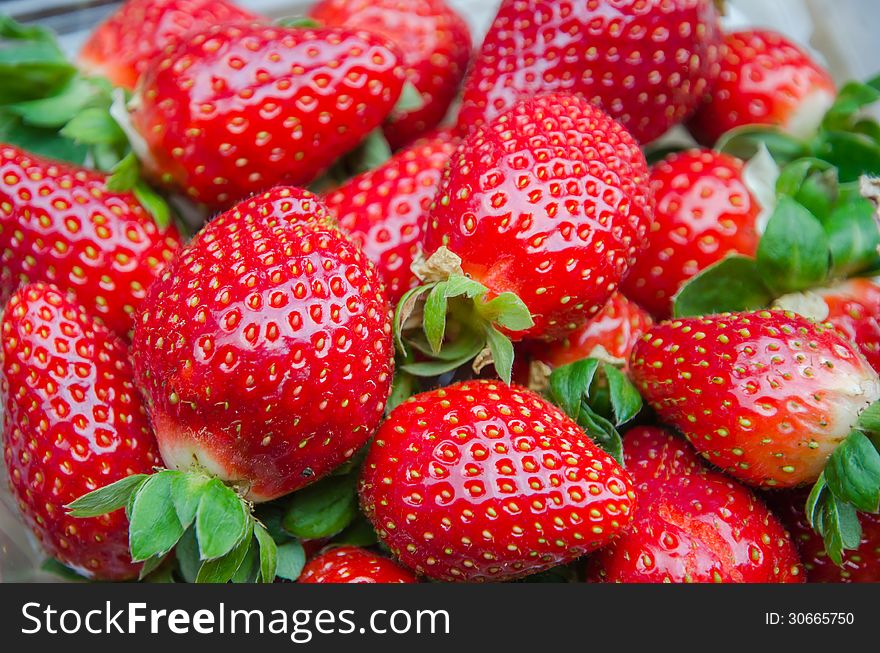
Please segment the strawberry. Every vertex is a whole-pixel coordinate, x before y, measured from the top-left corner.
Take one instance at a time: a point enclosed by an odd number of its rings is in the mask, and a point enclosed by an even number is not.
[[[808,582],[839,583],[867,583],[880,582],[880,516],[860,512],[858,516],[862,529],[862,534],[859,546],[854,550],[845,554],[841,565],[835,564],[826,553],[823,539],[810,526],[805,517],[804,510],[806,494],[802,492],[776,492],[768,495],[768,500],[790,532],[802,558]]]
[[[661,582],[786,583],[803,582],[803,572],[794,545],[778,520],[748,489],[703,465],[687,444],[661,427],[639,427],[630,431],[624,439],[625,462],[635,482],[640,499],[632,525],[624,535],[590,558],[588,576],[595,580],[626,583]]]
[[[836,93],[835,86],[830,74],[794,43],[778,33],[768,30],[746,30],[725,34],[720,61],[720,74],[689,124],[690,130],[701,143],[710,146],[725,132],[733,128],[749,124],[776,125],[800,138],[811,135],[834,100]]]
[[[258,20],[258,16],[226,0],[128,0],[94,30],[80,51],[79,63],[87,71],[105,76],[116,86],[133,89],[150,61],[173,39],[220,24],[237,23],[246,23]]]
[[[734,157],[708,150],[692,150],[671,155],[652,168],[650,179],[655,201],[654,221],[645,249],[637,259],[623,285],[623,292],[660,318],[670,317],[673,297],[685,282],[702,270],[730,254],[755,255],[759,239],[756,223],[761,207],[743,181],[743,163]]]
[[[634,348],[630,368],[636,386],[664,422],[678,428],[707,459],[747,484],[768,487],[792,487],[817,480],[831,454],[855,428],[859,414],[880,396],[880,379],[854,346],[832,330],[788,311],[756,311],[677,320],[654,326]]]
[[[201,203],[220,208],[253,193],[283,183],[306,185],[343,154],[355,148],[388,115],[401,92],[405,75],[400,52],[391,43],[376,35],[342,29],[285,28],[255,25],[220,26],[171,42],[145,71],[130,113],[131,124],[144,142],[138,146],[146,170]]]
[[[510,338],[558,339],[572,332],[602,309],[635,257],[650,226],[652,210],[645,159],[634,140],[618,123],[580,97],[565,95],[547,95],[521,102],[490,124],[473,132],[462,142],[448,166],[429,217],[423,248],[429,257],[419,272],[426,283],[418,291],[430,291],[423,322],[432,350],[438,351],[444,332],[431,326],[445,318],[447,304],[432,303],[432,298],[441,292],[450,298],[463,294],[473,301],[473,311],[463,320],[465,328],[483,330],[502,378],[509,379],[509,358],[502,350],[497,324]],[[398,327],[406,315],[399,311]]]
[[[374,265],[333,226],[327,210],[311,192],[281,187],[243,202],[210,222],[150,289],[136,319],[132,353],[137,381],[148,395],[148,408],[165,464],[183,471],[198,466],[225,481],[238,485],[249,500],[264,501],[286,494],[316,480],[354,455],[378,426],[390,387],[392,363],[389,311]]]
[[[717,73],[717,60],[721,37],[717,13],[711,0],[592,0],[579,2],[547,0],[504,0],[466,79],[459,125],[464,130],[500,115],[520,99],[544,92],[566,91],[580,94],[615,117],[643,144],[656,138],[690,114]]]
[[[310,560],[305,566],[298,580],[301,583],[371,583],[392,584],[413,583],[417,582],[413,574],[391,560],[367,550],[353,546],[341,546],[330,549]]]
[[[27,523],[47,553],[88,578],[114,580],[137,577],[139,568],[128,555],[128,524],[124,510],[81,521],[68,516],[62,507],[84,492],[135,473],[149,472],[160,460],[144,407],[136,389],[125,343],[54,286],[35,282],[16,291],[5,306],[2,323],[3,373],[2,381],[4,458],[15,497]]]
[[[445,115],[456,95],[470,57],[471,49],[471,37],[466,22],[442,0],[321,0],[310,9],[310,16],[327,25],[361,29],[382,35],[397,44],[404,55],[407,78],[421,96],[421,107],[395,113],[384,131],[391,146],[396,149],[413,141],[438,125]]]
[[[615,292],[601,311],[589,322],[559,341],[535,345],[537,359],[554,368],[570,364],[585,358],[597,358],[616,364],[627,366],[634,344],[653,326],[653,319],[646,311],[619,292]]]
[[[631,519],[635,498],[628,474],[608,455],[597,448],[572,420],[532,391],[494,381],[481,380],[462,383],[417,395],[393,410],[377,434],[364,462],[360,491],[361,505],[382,540],[403,563],[430,578],[448,581],[502,581],[529,575],[570,561],[602,545],[624,529]]]
[[[326,196],[326,205],[336,214],[340,226],[376,265],[384,280],[387,295],[391,304],[396,304],[403,294],[418,283],[410,268],[419,250],[429,209],[439,184],[442,172],[455,149],[454,139],[446,132],[438,132],[435,136],[421,140],[392,157],[386,164],[353,178]]]
[[[180,246],[178,233],[172,225],[161,230],[132,193],[115,193],[108,190],[105,174],[31,155],[13,146],[0,145],[0,297],[4,302],[19,284],[34,281],[52,282],[65,292],[72,292],[76,298],[93,316],[123,337],[133,327],[131,315],[143,299],[147,289],[166,262],[175,255]]]

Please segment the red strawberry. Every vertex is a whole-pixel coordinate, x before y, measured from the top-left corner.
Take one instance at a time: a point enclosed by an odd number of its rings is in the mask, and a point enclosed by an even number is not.
[[[48,281],[73,294],[89,312],[120,335],[125,335],[133,325],[131,315],[145,296],[146,290],[165,263],[173,257],[181,244],[175,228],[159,229],[132,193],[114,193],[107,190],[107,178],[104,174],[34,156],[12,146],[0,144],[0,299],[5,301],[19,284],[31,281]]]
[[[659,317],[664,318],[671,314],[672,299],[684,283],[699,272],[730,254],[755,255],[760,238],[755,224],[761,208],[743,181],[743,162],[730,156],[708,150],[693,150],[672,155],[655,165],[651,172],[651,183],[655,200],[654,222],[645,249],[637,259],[623,285],[623,292]]]
[[[252,193],[283,183],[305,185],[341,156],[356,147],[389,114],[401,91],[405,75],[399,50],[379,36],[340,29],[310,29],[252,25],[246,26],[221,26],[173,42],[147,67],[130,115],[133,126],[143,137],[148,152],[143,162],[156,177],[185,191],[193,199],[212,206],[225,206]]]
[[[115,85],[133,89],[149,62],[173,39],[220,24],[245,23],[258,20],[258,16],[225,0],[127,0],[120,8],[96,28],[84,45],[79,55],[79,62],[88,71],[105,76]]]
[[[880,397],[880,379],[855,347],[832,330],[788,311],[757,311],[677,320],[654,326],[634,348],[630,369],[633,380],[661,420],[681,430],[707,459],[748,484],[770,487],[790,487],[815,481],[833,450],[850,434],[861,411]]]
[[[423,103],[420,108],[396,114],[385,128],[385,134],[393,148],[402,147],[437,126],[444,117],[457,92],[469,60],[471,51],[471,37],[466,22],[442,0],[320,0],[310,11],[310,15],[324,24],[366,30],[386,37],[398,45],[403,53],[408,79],[420,94]]]
[[[841,583],[869,583],[880,582],[880,516],[867,513],[857,513],[862,529],[861,545],[856,549],[843,554],[843,564],[839,566],[829,559],[821,536],[812,529],[805,518],[804,508],[806,500],[806,492],[778,492],[768,495],[768,500],[789,530],[802,558],[808,582]]]
[[[298,580],[301,583],[371,583],[392,584],[413,583],[418,582],[413,574],[391,560],[367,550],[352,546],[343,546],[331,549],[315,557],[306,564]]]
[[[640,249],[651,222],[652,209],[645,160],[635,141],[618,123],[580,97],[563,95],[549,95],[522,102],[485,128],[479,128],[463,141],[446,170],[424,237],[426,254],[433,254],[443,246],[459,257],[464,274],[488,288],[488,298],[512,291],[525,303],[535,323],[530,329],[512,330],[514,337],[557,339],[575,330],[603,308]]]
[[[137,577],[139,566],[132,564],[128,549],[128,522],[123,510],[85,520],[68,516],[63,507],[82,494],[132,474],[147,472],[160,462],[155,441],[133,379],[126,345],[54,286],[36,282],[17,291],[5,306],[2,323],[3,373],[4,457],[14,495],[27,522],[47,553],[89,578],[113,580]]]
[[[536,345],[536,358],[553,367],[560,367],[585,358],[597,358],[617,364],[627,365],[634,345],[654,323],[651,316],[643,309],[619,292],[615,292],[601,311],[588,323],[559,341]]]
[[[783,296],[776,301],[779,306],[800,313],[817,321],[828,321],[856,345],[875,370],[880,371],[880,285],[871,280],[862,278],[853,278],[826,288],[818,288],[806,292]]]
[[[750,124],[776,125],[797,136],[808,137],[817,126],[836,95],[835,85],[830,75],[806,53],[782,35],[769,30],[747,30],[726,34],[721,52],[720,74],[688,127],[701,143],[711,145],[725,132],[735,127]]]
[[[464,130],[500,115],[520,99],[549,91],[578,92],[624,124],[637,140],[643,143],[653,140],[691,113],[717,72],[718,47],[722,43],[717,13],[711,0],[583,0],[579,2],[547,0],[504,0],[466,79],[459,124]]]
[[[570,561],[606,543],[630,523],[635,497],[628,474],[608,455],[596,447],[572,420],[530,390],[486,380],[461,383],[415,396],[395,409],[381,427],[367,456],[362,472],[361,503],[381,538],[406,565],[431,578],[449,581],[502,581],[524,576]]]
[[[357,176],[326,196],[326,204],[337,216],[341,227],[375,264],[383,277],[389,301],[394,305],[406,291],[419,283],[409,268],[419,250],[428,212],[438,187],[442,172],[456,147],[453,138],[445,131],[433,137],[421,140],[392,157],[386,164]]]
[[[370,438],[382,415],[391,382],[392,358],[389,312],[376,271],[362,253],[333,226],[326,209],[311,192],[281,187],[242,203],[211,221],[151,288],[137,317],[132,352],[137,380],[149,395],[148,408],[166,465],[187,470],[195,463],[223,480],[239,484],[248,498],[257,502],[278,497],[310,483],[351,457]]]
[[[595,580],[628,583],[661,582],[788,583],[803,582],[803,572],[794,545],[778,520],[748,489],[703,465],[686,443],[660,427],[639,427],[629,432],[624,441],[625,462],[637,485],[640,501],[633,523],[626,534],[591,557],[589,576]]]

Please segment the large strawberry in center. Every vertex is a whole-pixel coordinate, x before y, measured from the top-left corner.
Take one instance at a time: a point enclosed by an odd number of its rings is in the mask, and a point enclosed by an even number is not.
[[[401,54],[390,42],[373,34],[342,29],[298,29],[255,25],[221,26],[172,42],[145,72],[130,115],[133,126],[145,141],[146,151],[140,153],[149,172],[198,201],[213,206],[227,206],[237,200],[280,183],[306,185],[342,155],[356,147],[388,115],[400,95],[405,77]]]

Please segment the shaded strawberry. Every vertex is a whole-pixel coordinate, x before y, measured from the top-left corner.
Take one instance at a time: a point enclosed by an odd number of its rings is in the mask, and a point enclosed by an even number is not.
[[[146,70],[131,109],[130,121],[144,142],[139,153],[147,170],[157,178],[185,192],[193,200],[220,208],[251,194],[282,183],[301,185],[311,182],[332,163],[358,145],[388,115],[400,95],[405,76],[400,52],[391,43],[376,35],[335,28],[286,28],[267,25],[220,26],[171,42]]]
[[[442,172],[455,148],[455,139],[447,132],[439,132],[434,136],[426,138],[399,152],[384,165],[353,178],[326,196],[324,201],[337,217],[340,226],[376,265],[383,278],[389,302],[396,304],[403,294],[419,282],[410,268],[419,250],[429,209],[438,188]]]
[[[408,80],[420,94],[420,107],[396,112],[384,129],[386,137],[393,148],[402,147],[436,127],[444,117],[456,95],[470,57],[471,38],[467,23],[443,0],[321,0],[309,10],[309,15],[325,24],[369,31],[382,35],[397,44],[403,54]]]
[[[725,34],[720,61],[720,72],[709,93],[688,126],[700,143],[711,146],[725,131],[748,124],[761,124],[778,126],[798,137],[809,137],[820,123],[825,112],[832,104],[837,91],[829,73],[793,42],[776,32],[769,30],[744,30]]]
[[[119,580],[137,577],[140,566],[133,564],[128,551],[128,522],[122,510],[80,521],[66,514],[64,506],[80,495],[133,474],[146,473],[161,462],[144,407],[134,384],[126,345],[54,286],[35,282],[16,291],[5,306],[2,323],[3,371],[3,440],[4,458],[14,495],[28,525],[48,554],[89,579]]]
[[[721,37],[717,13],[711,0],[592,0],[588,2],[555,2],[551,0],[504,0],[466,79],[459,124],[463,131],[496,117],[524,98],[544,92],[564,91],[581,94],[621,122],[642,144],[651,141],[688,116],[717,74],[717,60]]]
[[[610,456],[599,450],[571,419],[533,392],[494,381],[472,381],[417,395],[394,409],[377,434],[362,469],[361,504],[381,539],[406,565],[431,578],[449,581],[500,581],[521,577],[570,561],[608,542],[630,522],[635,498],[628,475]]]
[[[671,315],[672,298],[686,281],[702,270],[731,254],[755,256],[759,239],[756,223],[761,208],[743,180],[743,162],[733,157],[708,150],[692,150],[671,155],[654,166],[651,171],[651,184],[655,200],[654,221],[644,250],[638,257],[622,286],[623,292],[660,318]]]
[[[99,320],[120,335],[126,335],[133,326],[132,314],[146,295],[147,289],[165,264],[175,255],[180,246],[179,235],[173,226],[159,228],[132,193],[116,193],[108,190],[106,174],[35,156],[13,146],[0,145],[0,299],[5,300],[20,284],[35,281],[51,282],[65,292],[72,292],[80,304]]]
[[[373,583],[390,584],[413,583],[418,582],[412,573],[389,559],[362,548],[351,546],[333,547],[311,559],[305,566],[298,580],[301,583]]]
[[[236,23],[246,23],[258,20],[257,15],[226,0],[128,0],[93,31],[81,49],[79,56],[79,64],[90,72],[107,77],[114,85],[133,89],[149,63],[173,39],[217,25]]]
[[[626,533],[590,558],[588,577],[604,582],[788,583],[803,582],[804,576],[794,545],[778,520],[748,489],[705,466],[685,442],[664,429],[655,427],[637,427],[624,437],[625,462],[636,485],[640,500],[633,522]]]

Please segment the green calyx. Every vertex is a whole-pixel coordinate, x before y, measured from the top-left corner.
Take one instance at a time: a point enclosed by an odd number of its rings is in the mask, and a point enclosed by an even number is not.
[[[499,377],[507,383],[511,381],[514,353],[512,341],[500,330],[523,331],[535,324],[526,306],[514,293],[505,292],[491,298],[487,287],[461,272],[460,258],[442,246],[430,259],[413,266],[425,283],[407,292],[397,306],[394,319],[395,342],[403,360],[399,370],[417,377],[434,377],[454,370],[470,362],[477,373],[487,365],[493,365]]]
[[[844,550],[859,548],[862,532],[857,512],[880,513],[880,452],[876,449],[880,441],[880,402],[875,402],[861,414],[854,430],[834,451],[827,461],[824,471],[814,485],[806,503],[806,516],[813,529],[823,537],[827,554],[836,564],[841,565]]]

